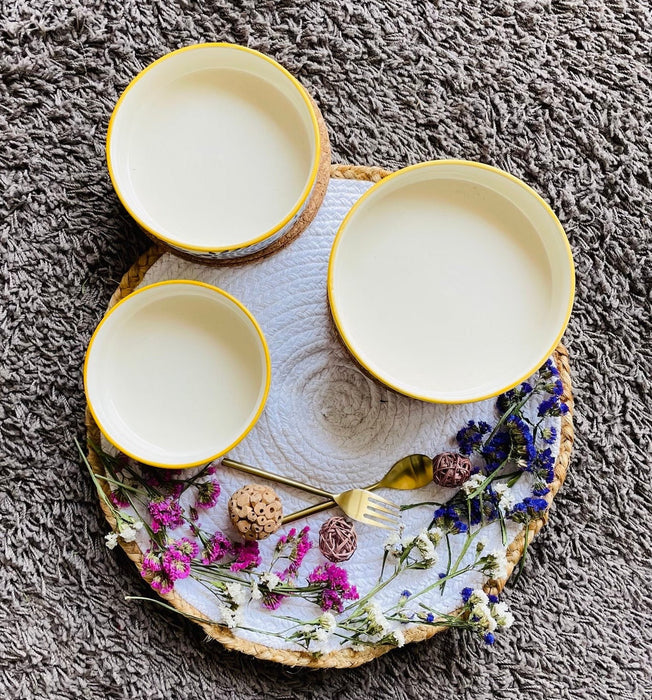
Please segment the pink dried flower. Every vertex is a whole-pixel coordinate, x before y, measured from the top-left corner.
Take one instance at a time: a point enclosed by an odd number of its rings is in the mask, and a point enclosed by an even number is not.
[[[279,593],[268,592],[264,595],[262,600],[262,604],[266,609],[274,611],[279,608],[283,600],[287,597]]]
[[[185,487],[183,482],[173,482],[172,486],[170,490],[172,497],[178,499],[183,492]]]
[[[148,549],[143,558],[141,570],[141,574],[144,578],[149,574],[154,574],[161,571],[161,565],[160,560],[152,555],[151,550]]]
[[[310,573],[307,580],[311,584],[323,584],[322,589],[318,592],[317,601],[324,612],[333,609],[340,613],[343,608],[343,600],[356,600],[359,596],[356,587],[349,583],[347,571],[333,564],[319,565]]]
[[[217,502],[221,491],[219,483],[215,480],[209,480],[198,485],[197,492],[196,507],[207,509],[213,507]]]
[[[226,556],[233,553],[234,549],[231,541],[223,533],[218,530],[212,536],[206,544],[202,554],[202,563],[208,565],[221,560]]]
[[[260,565],[261,559],[259,552],[259,547],[257,542],[247,540],[242,543],[236,543],[234,546],[234,551],[236,555],[236,559],[231,565],[231,571],[235,572],[253,569]]]
[[[215,474],[216,472],[216,468],[214,465],[210,465],[210,466],[206,468],[206,474],[211,475]]]
[[[158,591],[163,595],[164,595],[172,591],[174,587],[174,583],[170,580],[165,572],[161,571],[155,574],[151,582],[151,587]]]
[[[190,561],[183,557],[179,556],[179,553],[174,550],[168,550],[163,554],[162,567],[163,571],[171,582],[188,577],[191,569]]]
[[[119,488],[109,494],[109,499],[114,506],[119,509],[127,508],[130,504],[126,497],[126,495],[122,489]]]
[[[199,548],[196,542],[186,537],[172,542],[168,547],[167,551],[175,552],[178,556],[178,558],[186,561],[190,561],[198,555]]]
[[[170,496],[165,498],[161,497],[153,499],[148,505],[148,511],[152,520],[151,529],[155,533],[159,532],[162,528],[172,530],[183,524],[182,509],[178,502]]]

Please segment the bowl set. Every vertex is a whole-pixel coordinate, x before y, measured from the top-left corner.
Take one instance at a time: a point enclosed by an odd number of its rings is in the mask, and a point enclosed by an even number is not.
[[[461,404],[486,399],[508,390],[534,373],[554,350],[568,324],[574,293],[574,268],[568,240],[555,214],[536,192],[516,177],[493,167],[469,161],[442,160],[416,164],[391,174],[366,191],[345,217],[334,238],[325,285],[332,316],[342,341],[362,368],[386,386],[420,401]],[[107,163],[115,192],[131,216],[151,238],[177,255],[208,264],[242,263],[273,252],[305,229],[319,209],[329,179],[330,157],[327,134],[317,106],[299,82],[275,61],[249,48],[223,43],[188,46],[156,60],[132,81],[116,104],[107,133]],[[249,432],[262,412],[270,386],[271,364],[265,337],[252,314],[226,291],[199,282],[177,280],[140,288],[110,310],[94,332],[87,350],[84,379],[89,408],[105,438],[122,452],[145,464],[176,469],[204,464],[228,452]]]

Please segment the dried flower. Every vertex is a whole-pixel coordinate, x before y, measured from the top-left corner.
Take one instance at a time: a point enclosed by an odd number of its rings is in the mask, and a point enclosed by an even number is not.
[[[217,503],[221,490],[219,483],[215,480],[208,480],[198,485],[197,490],[196,507],[205,509],[212,508]]]
[[[183,524],[183,516],[181,507],[178,502],[172,496],[160,497],[151,500],[147,507],[151,518],[151,528],[154,533],[158,533],[162,529],[173,530]]]
[[[333,609],[340,613],[343,610],[343,600],[355,600],[359,597],[356,587],[349,583],[347,572],[334,564],[319,565],[308,575],[308,582],[311,584],[321,584],[321,589],[318,594],[317,601],[324,612]]]
[[[213,534],[205,545],[202,555],[202,563],[206,565],[221,561],[225,557],[233,553],[234,549],[234,545],[228,537],[218,530]]]
[[[112,550],[117,546],[118,542],[118,536],[116,532],[111,532],[105,536],[105,542],[107,548]]]
[[[126,491],[119,487],[114,491],[109,494],[109,499],[114,506],[119,509],[123,509],[129,507],[130,503],[126,495]]]
[[[236,557],[230,568],[234,572],[249,570],[253,569],[259,566],[261,562],[258,543],[253,540],[245,540],[244,542],[233,545],[234,551]]]
[[[479,421],[477,425],[474,420],[470,420],[456,435],[456,439],[458,443],[460,453],[468,456],[478,449],[484,435],[490,432],[491,428],[485,421]]]

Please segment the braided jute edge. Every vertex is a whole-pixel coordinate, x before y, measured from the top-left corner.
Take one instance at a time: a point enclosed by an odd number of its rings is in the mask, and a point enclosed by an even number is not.
[[[349,648],[331,652],[317,658],[308,652],[277,649],[236,637],[231,631],[218,625],[198,623],[210,637],[218,641],[228,649],[235,650],[266,660],[290,666],[301,666],[315,668],[353,668],[370,661],[394,648],[390,646],[377,646],[356,650]],[[555,478],[546,499],[550,504],[566,478],[574,437],[572,417],[573,402],[568,351],[560,342],[553,355],[564,387],[563,397],[571,410],[561,418],[560,450],[555,465]],[[124,276],[109,303],[109,308],[133,291],[142,280],[146,272],[166,250],[154,246],[143,254]],[[380,168],[350,165],[332,165],[330,177],[378,182],[390,172]],[[522,556],[525,542],[524,529],[507,549],[508,575],[506,579],[488,582],[484,589],[489,593],[499,593]],[[203,614],[188,603],[174,591],[161,597],[180,612],[187,615],[203,618]],[[405,631],[406,643],[424,640],[447,628],[420,625]],[[143,555],[137,544],[119,541],[123,550],[141,571]],[[99,445],[100,433],[87,407],[86,414],[87,437]],[[528,539],[530,543],[548,520],[547,510],[542,518],[530,523]],[[103,473],[101,461],[89,446],[88,459],[94,471],[99,474]],[[100,498],[100,505],[111,528],[115,530],[116,523],[110,511]],[[104,491],[108,494],[109,486],[103,482]]]

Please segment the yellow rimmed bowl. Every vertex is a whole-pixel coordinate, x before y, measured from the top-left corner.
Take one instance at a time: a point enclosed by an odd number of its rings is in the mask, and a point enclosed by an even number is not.
[[[150,285],[136,291],[114,306],[100,322],[89,343],[84,368],[84,383],[88,406],[103,435],[121,452],[143,463],[164,468],[184,468],[204,464],[226,453],[243,439],[261,415],[269,390],[271,371],[269,352],[262,331],[251,313],[236,299],[219,288],[193,281],[179,280]]]
[[[262,53],[234,44],[209,43],[190,46],[173,52],[152,63],[130,83],[116,104],[109,124],[106,147],[109,172],[116,193],[131,216],[151,236],[174,249],[199,259],[216,260],[244,257],[262,251],[292,228],[308,203],[317,179],[321,148],[316,109],[304,88],[282,66]]]
[[[470,161],[444,160],[424,163],[400,170],[372,186],[348,212],[335,237],[328,268],[328,296],[333,318],[344,343],[363,368],[386,385],[403,394],[429,402],[462,403],[488,399],[511,388],[535,372],[556,347],[568,323],[574,297],[575,277],[571,250],[563,228],[552,210],[531,187],[502,170]]]

